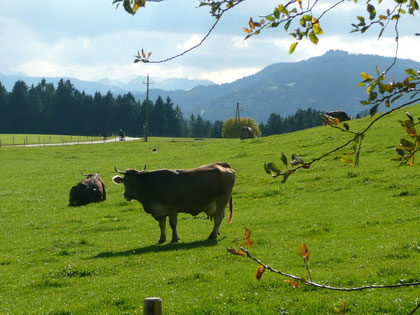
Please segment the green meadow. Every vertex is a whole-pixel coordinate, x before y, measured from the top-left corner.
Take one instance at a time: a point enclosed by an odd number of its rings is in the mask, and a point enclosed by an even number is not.
[[[393,149],[406,133],[397,121],[406,119],[403,109],[383,119],[366,133],[359,168],[339,161],[345,150],[335,153],[316,163],[309,170],[302,170],[290,176],[286,184],[266,174],[263,167],[264,162],[274,162],[282,168],[281,156],[283,151],[288,158],[294,153],[309,161],[333,149],[348,139],[348,134],[327,126],[310,129],[299,132],[242,141],[238,139],[190,139],[150,138],[150,142],[136,141],[76,146],[0,147],[0,314],[131,314],[143,312],[143,300],[147,297],[162,297],[164,314],[332,314],[345,303],[348,314],[408,314],[419,304],[420,286],[345,292],[319,289],[302,285],[298,288],[290,287],[283,276],[266,271],[259,282],[255,277],[257,264],[250,259],[228,253],[227,248],[243,242],[245,228],[252,230],[251,239],[256,242],[249,248],[251,254],[277,270],[303,277],[307,274],[302,258],[297,254],[299,245],[304,242],[310,250],[309,264],[313,281],[334,287],[355,287],[420,281],[420,157],[414,166],[398,166]],[[179,244],[157,244],[160,235],[158,223],[144,211],[138,201],[128,202],[123,199],[123,187],[112,183],[115,168],[157,169],[162,168],[190,168],[217,161],[225,161],[231,164],[237,176],[233,194],[234,216],[232,223],[222,222],[218,241],[207,241],[213,225],[204,214],[194,217],[181,213],[178,218]],[[98,172],[104,180],[107,190],[107,201],[74,208],[67,206],[70,188],[82,179],[80,172]],[[349,121],[351,130],[359,131],[370,122],[371,117]],[[408,109],[414,117],[420,117],[420,105]]]

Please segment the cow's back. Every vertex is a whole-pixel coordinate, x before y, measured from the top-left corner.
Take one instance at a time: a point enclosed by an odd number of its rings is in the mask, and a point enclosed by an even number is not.
[[[215,163],[188,170],[178,170],[176,190],[180,207],[180,211],[185,210],[187,211],[194,210],[208,206],[212,202],[219,198],[230,196],[235,182],[235,173],[228,163]]]

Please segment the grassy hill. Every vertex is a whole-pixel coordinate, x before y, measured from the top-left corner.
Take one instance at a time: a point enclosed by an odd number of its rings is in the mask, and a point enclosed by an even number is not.
[[[302,260],[297,254],[297,247],[304,241],[310,249],[310,265],[313,280],[327,285],[345,287],[419,281],[420,267],[420,234],[418,229],[420,217],[420,161],[413,167],[398,167],[393,149],[406,134],[396,120],[405,118],[404,111],[399,111],[377,124],[366,135],[360,168],[356,168],[340,162],[341,152],[314,164],[311,169],[292,174],[286,185],[264,173],[263,162],[275,161],[279,166],[282,151],[289,157],[295,152],[305,159],[315,158],[337,146],[347,139],[345,134],[329,127],[319,127],[295,133],[243,141],[235,139],[205,140],[151,138],[149,143],[136,141],[82,146],[0,148],[1,165],[0,210],[0,313],[61,314],[125,314],[142,313],[143,299],[148,296],[161,296],[166,314],[298,314],[331,313],[346,300],[348,313],[410,313],[418,303],[419,287],[410,287],[352,292],[338,292],[306,287],[292,289],[280,275],[266,272],[260,282],[255,279],[256,264],[249,259],[227,253],[226,248],[242,241],[245,227],[250,229],[255,243],[250,249],[252,254],[276,269],[303,277],[307,273]],[[113,167],[142,169],[145,163],[148,169],[169,168],[189,168],[215,161],[228,161],[235,170],[237,177],[233,198],[235,216],[231,224],[222,223],[218,242],[206,241],[213,225],[204,216],[179,215],[178,227],[181,243],[156,245],[159,235],[158,223],[142,210],[139,202],[125,202],[122,187],[112,183]],[[101,173],[107,188],[107,201],[78,208],[67,207],[70,187],[81,179],[80,171]],[[358,130],[370,122],[370,118],[348,122],[352,130]],[[420,117],[420,105],[408,109],[415,117]]]

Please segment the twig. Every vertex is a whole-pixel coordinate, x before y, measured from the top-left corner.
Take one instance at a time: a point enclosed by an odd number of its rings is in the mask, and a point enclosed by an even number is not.
[[[361,132],[357,134],[356,134],[355,138],[352,139],[348,141],[342,145],[326,153],[319,157],[314,159],[310,162],[299,166],[294,169],[288,170],[293,172],[301,168],[307,168],[315,162],[316,162],[337,151],[338,151],[347,146],[351,143],[356,139],[359,138],[371,128],[374,123],[385,116],[386,116],[393,112],[402,108],[420,101],[420,97],[409,102],[403,104],[380,115],[376,118]]]
[[[216,20],[207,33],[201,40],[199,43],[188,49],[179,54],[173,56],[166,59],[155,61],[147,61],[147,63],[155,63],[155,64],[167,62],[179,57],[180,57],[197,48],[202,45],[207,38],[208,38],[215,28],[217,24],[218,24],[224,13],[228,11],[244,1],[246,0],[239,0],[239,1],[233,4],[232,6],[225,9],[221,10],[221,13],[216,16]]]
[[[245,253],[247,257],[255,261],[257,264],[262,265],[268,270],[275,273],[288,277],[301,282],[307,285],[319,288],[327,289],[337,291],[359,291],[369,289],[375,289],[390,288],[410,286],[415,286],[420,285],[420,282],[403,283],[387,285],[372,285],[360,287],[348,288],[335,287],[331,286],[324,285],[311,281],[305,279],[294,275],[285,273],[275,269],[270,266],[265,264],[258,259],[254,257],[250,254],[248,250],[240,246],[241,250]],[[419,306],[417,306],[413,313],[417,310]]]

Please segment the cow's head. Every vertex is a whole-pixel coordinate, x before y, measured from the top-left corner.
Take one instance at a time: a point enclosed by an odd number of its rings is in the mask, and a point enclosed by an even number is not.
[[[117,184],[124,184],[125,188],[124,197],[127,201],[132,201],[130,200],[136,199],[136,195],[140,187],[138,187],[138,175],[146,171],[146,165],[145,165],[143,170],[139,171],[135,169],[128,169],[125,171],[120,171],[114,166],[115,171],[120,174],[124,175],[124,177],[119,176],[117,175],[112,178],[113,182]]]
[[[81,171],[81,174],[87,178],[88,179],[94,177],[96,175],[98,175],[98,173],[94,174],[86,174]]]

